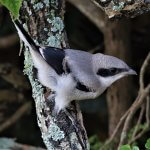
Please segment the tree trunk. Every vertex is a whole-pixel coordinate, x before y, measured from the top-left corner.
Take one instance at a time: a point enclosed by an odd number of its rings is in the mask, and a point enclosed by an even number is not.
[[[89,146],[85,129],[84,129],[81,112],[78,107],[75,103],[70,106],[67,115],[66,115],[65,111],[61,111],[58,115],[54,114],[54,102],[55,96],[52,96],[51,100],[48,100],[47,97],[48,95],[54,93],[50,89],[46,89],[46,93],[44,87],[40,84],[34,75],[34,70],[32,60],[29,52],[26,47],[26,49],[24,53],[25,57],[25,67],[24,71],[28,76],[31,83],[33,93],[33,97],[35,102],[38,124],[41,130],[43,140],[48,150],[56,150],[63,149],[67,150],[74,149],[72,150],[81,149],[85,149],[83,150],[89,149]],[[20,10],[20,15],[19,19],[23,24],[25,29],[29,32],[31,36],[37,44],[50,46],[62,48],[66,47],[67,43],[66,44],[66,39],[63,20],[64,14],[64,1],[60,0],[38,0],[34,1],[34,0],[29,1],[27,0],[23,0],[22,6]]]
[[[122,20],[116,21],[114,22],[107,19],[106,20],[106,27],[104,32],[105,46],[105,52],[110,55],[115,56],[123,60],[128,63],[130,62],[130,24],[128,20]],[[131,83],[128,78],[124,78],[114,83],[108,90],[107,95],[107,99],[109,118],[109,136],[112,134],[115,128],[121,117],[126,111],[129,107],[131,98]],[[119,137],[117,137],[121,134],[118,134],[114,140],[116,142],[118,141]]]

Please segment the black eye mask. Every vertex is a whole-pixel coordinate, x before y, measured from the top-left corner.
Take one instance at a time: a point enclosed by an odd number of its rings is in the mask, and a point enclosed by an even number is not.
[[[110,68],[108,69],[102,68],[97,71],[97,75],[99,75],[103,77],[106,77],[113,76],[122,72],[128,71],[126,70],[128,69],[114,68]]]

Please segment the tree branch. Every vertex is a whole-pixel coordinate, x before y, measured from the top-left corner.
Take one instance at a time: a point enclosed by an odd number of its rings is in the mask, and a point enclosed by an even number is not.
[[[137,121],[136,125],[131,138],[131,141],[133,141],[138,131],[139,126],[141,123],[143,116],[145,108],[144,103],[141,107],[141,109],[138,120]]]
[[[102,0],[90,0],[103,10],[107,14],[109,18],[114,18],[114,17],[116,18],[125,16],[128,17],[132,18],[147,12],[150,11],[150,1],[148,0],[129,0],[131,1],[124,0],[104,0],[106,1]]]
[[[85,129],[84,129],[81,112],[77,106],[76,108],[76,102],[68,108],[69,117],[65,110],[56,115],[54,112],[55,98],[54,92],[49,89],[46,90],[46,94],[44,91],[45,88],[41,85],[35,77],[34,74],[32,59],[29,52],[27,48],[24,53],[25,57],[25,66],[24,73],[28,75],[30,82],[32,86],[33,97],[35,102],[38,124],[40,128],[42,135],[43,140],[48,150],[57,149],[57,150],[64,149],[82,149],[86,150],[89,149],[89,146]],[[65,40],[66,40],[63,21],[64,15],[64,1],[58,0],[52,1],[54,0],[48,0],[50,1],[45,0],[41,1],[42,0],[33,1],[23,0],[22,6],[20,10],[20,15],[19,19],[34,40],[37,44],[50,46],[57,47],[66,47],[67,44]],[[51,99],[46,98],[51,94]],[[71,115],[71,120],[70,118]]]
[[[141,92],[144,88],[144,77],[148,64],[149,66],[150,58],[150,53],[149,51],[148,55],[143,64],[140,71],[140,77],[139,81],[140,87],[139,92]]]
[[[140,87],[138,95],[136,99],[130,108],[130,111],[125,121],[121,136],[120,141],[118,148],[118,150],[120,146],[125,143],[126,137],[127,139],[127,134],[129,127],[129,126],[131,122],[131,118],[132,120],[133,116],[140,106],[144,103],[146,99],[149,94],[150,90],[150,82],[147,86],[147,87],[144,88],[144,82],[143,77],[145,73],[146,69],[148,65],[148,63],[150,60],[150,53],[149,53],[146,58],[141,68],[140,75]]]

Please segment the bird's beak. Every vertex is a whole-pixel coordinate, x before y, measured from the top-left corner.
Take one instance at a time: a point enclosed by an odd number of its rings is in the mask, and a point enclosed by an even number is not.
[[[129,75],[137,75],[136,71],[134,71],[134,70],[130,68],[128,72]]]

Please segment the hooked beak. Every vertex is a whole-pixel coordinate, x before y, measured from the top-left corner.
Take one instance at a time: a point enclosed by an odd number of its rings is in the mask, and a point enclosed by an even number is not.
[[[132,70],[134,69],[129,68],[128,73],[127,71],[128,75],[137,75],[136,71]]]

